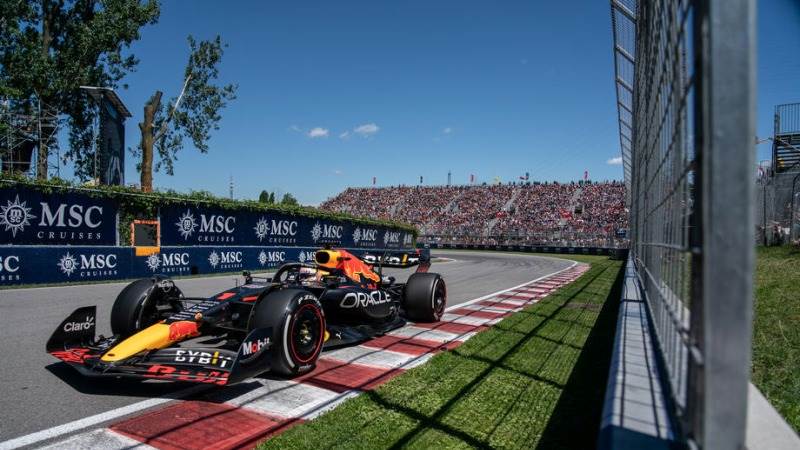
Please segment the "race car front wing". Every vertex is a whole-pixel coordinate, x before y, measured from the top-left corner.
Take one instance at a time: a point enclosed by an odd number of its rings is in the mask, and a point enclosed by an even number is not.
[[[95,338],[96,320],[96,306],[78,308],[61,323],[46,344],[46,351],[56,358],[68,364],[85,376],[101,376],[128,377],[226,385],[235,383],[269,370],[272,328],[259,328],[251,331],[237,348],[176,346],[153,350],[147,350],[120,361],[111,362],[103,361],[101,357],[121,339],[117,336],[106,338]]]

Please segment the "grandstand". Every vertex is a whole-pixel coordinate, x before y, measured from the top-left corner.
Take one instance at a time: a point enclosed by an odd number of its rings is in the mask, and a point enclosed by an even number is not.
[[[618,181],[597,183],[580,181],[567,183],[547,182],[454,186],[406,186],[371,188],[349,188],[319,206],[324,210],[382,219],[400,220],[418,226],[421,242],[486,244],[562,245],[571,246],[620,247],[627,246],[628,213],[625,207],[626,187]]]

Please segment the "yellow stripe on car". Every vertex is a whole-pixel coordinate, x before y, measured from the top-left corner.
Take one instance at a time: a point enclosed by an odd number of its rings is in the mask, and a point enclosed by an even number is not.
[[[115,362],[123,360],[143,351],[148,350],[156,350],[165,348],[174,342],[170,339],[170,326],[163,323],[157,323],[135,334],[116,345],[102,356],[101,360],[105,362]]]

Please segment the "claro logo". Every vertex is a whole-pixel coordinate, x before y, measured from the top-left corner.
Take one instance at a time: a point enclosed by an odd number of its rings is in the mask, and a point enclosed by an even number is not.
[[[13,273],[19,271],[19,257],[15,255],[10,255],[5,257],[0,256],[0,273]]]
[[[95,318],[92,316],[87,316],[84,322],[68,322],[64,324],[63,329],[64,332],[72,333],[73,332],[81,332],[89,330],[94,326],[94,322]]]
[[[343,297],[340,303],[340,308],[352,308],[372,306],[386,303],[391,301],[390,295],[382,291],[373,291],[368,294],[363,292],[349,292]]]

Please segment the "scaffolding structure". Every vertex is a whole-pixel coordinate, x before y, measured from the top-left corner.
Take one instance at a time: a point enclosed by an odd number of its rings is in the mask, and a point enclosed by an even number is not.
[[[38,98],[19,107],[16,101],[7,98],[0,101],[0,165],[3,173],[12,173],[21,174],[31,177],[35,177],[39,158],[42,153],[41,149],[45,149],[48,156],[47,170],[51,175],[60,176],[60,151],[58,145],[53,145],[59,128],[59,118],[52,108],[41,102]],[[56,151],[51,153],[50,148]]]

